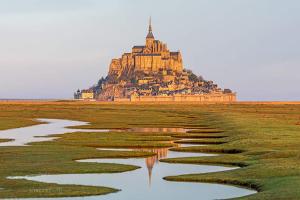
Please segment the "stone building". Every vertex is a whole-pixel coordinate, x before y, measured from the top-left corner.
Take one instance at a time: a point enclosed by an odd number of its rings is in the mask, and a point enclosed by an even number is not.
[[[181,53],[179,51],[175,52],[172,52],[168,49],[166,44],[158,40],[155,40],[152,30],[151,19],[150,19],[148,31],[146,38],[145,45],[141,46],[133,46],[131,53],[124,53],[121,58],[112,59],[109,69],[109,74],[111,75],[116,74],[114,75],[121,76],[124,72],[128,73],[130,71],[132,72],[141,71],[145,73],[153,72],[157,72],[160,70],[171,70],[175,72],[182,72],[183,68],[183,65]]]
[[[144,45],[133,46],[130,53],[125,53],[119,58],[112,59],[109,68],[108,76],[103,77],[93,86],[88,90],[77,91],[73,96],[77,99],[96,99],[100,101],[129,101],[136,102],[153,101],[158,102],[165,101],[188,102],[194,101],[199,102],[232,102],[236,101],[236,94],[228,89],[223,90],[211,80],[205,80],[202,76],[198,76],[190,70],[184,68],[181,53],[178,51],[173,52],[169,50],[166,44],[158,40],[156,40],[152,31],[151,19],[150,18],[149,26]]]
[[[92,89],[82,90],[80,92],[79,88],[78,90],[75,94],[74,92],[74,99],[83,100],[90,100],[95,98],[94,91]]]

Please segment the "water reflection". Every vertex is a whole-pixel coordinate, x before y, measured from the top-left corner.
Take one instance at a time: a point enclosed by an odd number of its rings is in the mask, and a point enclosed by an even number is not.
[[[193,130],[191,129],[179,128],[175,127],[171,128],[158,128],[148,127],[144,128],[138,127],[134,127],[136,128],[120,129],[113,129],[110,131],[119,132],[125,132],[123,131],[130,132],[137,132],[154,133],[185,133],[190,130]]]
[[[200,165],[180,164],[171,164],[158,161],[163,158],[187,157],[200,156],[215,156],[212,154],[181,152],[170,151],[169,148],[146,148],[142,149],[118,149],[124,151],[128,150],[133,151],[146,151],[155,153],[155,155],[145,158],[111,159],[93,159],[79,160],[79,162],[114,163],[140,166],[141,168],[131,171],[120,173],[104,174],[69,174],[47,175],[28,176],[18,177],[7,177],[13,179],[23,179],[48,183],[85,185],[88,186],[106,186],[123,190],[121,192],[113,193],[107,195],[99,196],[60,198],[55,198],[56,200],[60,199],[97,200],[101,199],[106,200],[137,200],[170,199],[174,200],[191,199],[189,200],[204,199],[208,200],[215,199],[223,199],[243,196],[255,193],[254,191],[227,185],[202,183],[170,182],[163,180],[163,177],[182,174],[205,173],[222,171],[236,169],[231,167]],[[23,145],[36,140],[40,141],[44,138],[36,138],[36,136],[42,136],[57,133],[63,134],[72,131],[77,131],[80,129],[69,129],[64,127],[69,126],[77,126],[85,122],[77,122],[65,120],[51,120],[49,124],[37,125],[35,126],[9,130],[10,133],[18,133],[16,138],[15,145]],[[180,128],[138,128],[133,131],[140,132],[186,132],[186,129]],[[192,146],[192,144],[173,144],[182,147]],[[117,149],[101,148],[98,150],[117,150]],[[91,131],[95,132],[95,130],[81,130],[84,131]]]
[[[68,184],[73,184],[95,186],[106,186],[121,189],[122,191],[102,196],[97,196],[70,198],[68,199],[88,200],[128,200],[142,200],[165,199],[180,200],[185,199],[194,200],[201,199],[206,200],[231,198],[236,197],[243,196],[255,193],[254,191],[227,185],[202,183],[172,182],[163,180],[163,177],[182,174],[205,173],[237,169],[228,167],[216,166],[181,164],[171,164],[157,161],[160,158],[188,157],[197,156],[212,156],[207,154],[169,151],[165,152],[166,148],[153,150],[143,149],[149,151],[157,151],[158,155],[147,158],[92,159],[80,160],[79,162],[113,163],[134,165],[142,167],[133,171],[129,171],[121,173],[105,174],[72,174],[50,175],[46,175],[22,177],[14,177],[17,178],[23,178],[30,180],[49,183]],[[149,182],[151,183],[151,187],[149,187]],[[66,199],[68,198],[58,198],[61,199]]]
[[[215,156],[218,154],[206,154],[202,153],[184,152],[176,152],[168,150],[171,148],[141,148],[135,149],[115,148],[98,148],[98,150],[119,151],[131,151],[148,152],[156,154],[153,156],[148,157],[144,158],[146,167],[148,172],[148,182],[149,186],[151,186],[152,178],[152,172],[155,166],[159,164],[159,160],[161,159],[168,158],[183,157],[204,156]],[[104,163],[105,162],[119,163],[126,164],[132,164],[131,161],[133,159],[102,159]],[[205,145],[189,144],[184,144],[174,143],[172,142],[173,146],[176,147],[180,147],[199,146],[203,146]],[[80,162],[89,162],[94,160],[98,162],[99,162],[99,159],[89,159],[85,160],[81,160]]]
[[[160,159],[165,158],[167,157],[168,153],[168,148],[163,148],[159,149],[152,149],[147,151],[150,152],[157,154],[155,156],[149,157],[146,158],[145,161],[148,171],[148,174],[149,186],[151,186],[152,170],[155,164],[157,164]]]

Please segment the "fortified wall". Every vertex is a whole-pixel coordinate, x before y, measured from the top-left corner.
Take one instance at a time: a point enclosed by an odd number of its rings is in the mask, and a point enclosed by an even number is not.
[[[236,93],[229,93],[225,94],[200,94],[198,95],[180,94],[172,96],[131,96],[131,98],[115,98],[114,101],[119,102],[198,102],[202,103],[207,102],[235,102],[236,100]]]

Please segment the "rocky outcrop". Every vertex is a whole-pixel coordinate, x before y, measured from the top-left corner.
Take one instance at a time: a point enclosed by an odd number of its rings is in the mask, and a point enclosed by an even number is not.
[[[180,51],[173,52],[169,50],[166,44],[154,38],[151,23],[146,38],[145,45],[133,46],[131,53],[125,53],[119,58],[112,59],[111,63],[110,63],[108,75],[104,78],[100,79],[97,85],[90,88],[97,94],[93,95],[99,100],[107,101],[117,99],[137,99],[140,101],[149,101],[147,100],[163,101],[167,99],[174,99],[174,101],[180,101],[185,99],[188,101],[195,100],[200,101],[215,99],[213,100],[219,99],[219,101],[228,100],[228,99],[235,100],[235,94],[228,89],[223,90],[216,84],[211,81],[206,81],[200,76],[195,75],[192,71],[183,69],[183,65],[182,56]],[[80,93],[75,96],[82,96]],[[205,94],[213,94],[213,96],[207,95]]]

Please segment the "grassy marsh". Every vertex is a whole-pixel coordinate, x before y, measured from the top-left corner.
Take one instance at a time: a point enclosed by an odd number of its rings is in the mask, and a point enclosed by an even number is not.
[[[58,136],[61,138],[53,141],[34,143],[30,146],[22,147],[0,147],[0,189],[0,197],[35,197],[76,196],[102,194],[117,191],[111,188],[39,183],[25,180],[10,180],[5,178],[9,176],[18,176],[42,174],[81,173],[111,173],[136,169],[136,166],[93,163],[79,163],[74,161],[78,159],[112,157],[142,157],[150,154],[142,152],[105,152],[95,149],[99,147],[159,147],[170,146],[170,141],[183,137],[198,138],[191,143],[206,144],[211,144],[211,146],[203,146],[180,148],[176,148],[172,150],[181,151],[222,153],[217,157],[176,158],[162,160],[167,162],[242,166],[239,170],[213,173],[185,175],[166,177],[166,180],[177,181],[211,182],[233,184],[255,188],[260,193],[238,199],[300,199],[300,192],[298,188],[300,181],[300,105],[292,104],[234,104],[186,105],[176,104],[172,105],[138,104],[105,104],[73,102],[36,102],[34,103],[0,103],[0,130],[37,124],[36,118],[52,118],[77,120],[91,122],[91,124],[79,128],[112,128],[153,127],[167,127],[198,128],[186,134],[174,133],[122,133],[114,132],[110,135],[95,133],[70,133]]]

